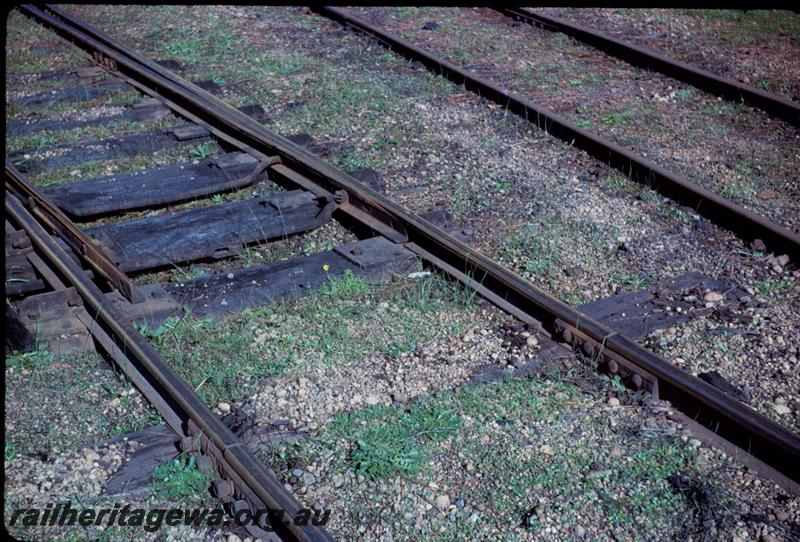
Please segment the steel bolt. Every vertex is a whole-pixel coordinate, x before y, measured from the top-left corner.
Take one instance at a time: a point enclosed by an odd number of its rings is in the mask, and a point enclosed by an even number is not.
[[[615,374],[618,372],[619,368],[618,363],[614,360],[609,360],[608,365],[608,370],[610,374]]]
[[[241,521],[248,521],[248,523],[252,521],[252,517],[253,513],[251,510],[250,504],[245,500],[235,500],[230,504],[231,514],[235,518]],[[249,515],[250,517],[248,520],[244,519]],[[242,513],[243,511],[247,511],[247,514]]]
[[[207,455],[200,455],[196,457],[196,465],[199,470],[203,472],[208,472],[214,469],[214,462],[213,458]]]
[[[235,515],[239,511],[250,508],[249,507],[249,503],[245,500],[235,500],[231,505],[231,509]]]
[[[218,498],[228,503],[232,498],[234,490],[234,485],[231,480],[223,478],[215,479],[212,485],[213,494]]]
[[[185,452],[197,451],[197,442],[195,438],[191,436],[185,436],[180,441],[180,449]]]

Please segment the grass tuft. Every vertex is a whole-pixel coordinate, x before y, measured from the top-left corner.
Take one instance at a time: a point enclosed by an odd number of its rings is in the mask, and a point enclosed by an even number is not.
[[[376,289],[350,272],[337,277],[331,276],[320,289],[303,298],[266,305],[220,321],[208,319],[197,320],[189,316],[171,319],[156,327],[142,327],[139,331],[150,338],[178,373],[197,389],[202,399],[212,405],[222,400],[236,399],[253,392],[259,381],[292,371],[301,373],[311,367],[349,363],[373,352],[383,352],[395,357],[410,351],[441,333],[459,333],[468,328],[474,295],[437,275],[414,281],[399,280]]]
[[[152,477],[151,489],[156,498],[163,502],[177,498],[189,502],[201,502],[207,498],[213,474],[200,471],[196,466],[194,457],[185,458],[179,457],[155,467]]]
[[[328,436],[335,438],[349,438],[355,443],[348,461],[353,470],[374,480],[398,476],[414,478],[429,460],[437,445],[457,431],[461,425],[461,419],[445,406],[435,403],[430,405],[416,404],[405,409],[377,406],[337,418],[329,427]]]

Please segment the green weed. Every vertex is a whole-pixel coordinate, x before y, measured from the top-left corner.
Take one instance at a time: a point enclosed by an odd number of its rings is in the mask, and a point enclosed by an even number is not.
[[[497,181],[493,182],[493,187],[496,191],[503,192],[507,192],[510,188],[510,183],[508,182],[500,181]]]
[[[770,279],[757,282],[755,289],[759,296],[767,298],[779,299],[784,297],[785,294],[795,286],[795,279],[791,277],[787,277],[779,279]]]
[[[623,274],[614,277],[614,281],[619,283],[623,286],[631,290],[639,290],[643,288],[647,285],[647,279],[638,275],[630,274]]]
[[[151,489],[156,498],[161,501],[166,501],[178,498],[185,501],[194,502],[201,502],[207,498],[210,485],[214,475],[200,471],[196,466],[194,457],[192,455],[187,459],[180,457],[160,465],[153,470]]]
[[[328,438],[346,438],[355,443],[348,461],[351,467],[357,472],[374,480],[396,476],[414,478],[428,461],[436,445],[451,436],[461,425],[459,417],[442,405],[413,405],[405,409],[401,408],[377,406],[351,414],[342,415],[335,419],[327,429]]]
[[[12,462],[16,457],[18,453],[17,447],[14,443],[7,439],[4,445],[4,460],[7,462]],[[8,436],[5,437],[8,438]]]
[[[216,143],[212,142],[205,142],[195,146],[192,150],[192,156],[196,159],[203,159],[213,155],[218,151],[218,147]]]

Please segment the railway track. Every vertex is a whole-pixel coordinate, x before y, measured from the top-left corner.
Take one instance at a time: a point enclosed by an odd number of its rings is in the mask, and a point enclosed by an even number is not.
[[[220,477],[214,481],[215,495],[228,505],[232,516],[245,509],[265,512],[256,524],[248,525],[250,532],[256,536],[271,538],[273,531],[284,539],[309,540],[330,540],[325,531],[314,526],[297,527],[291,520],[301,507],[271,472],[263,467],[186,383],[162,360],[158,354],[129,323],[129,318],[119,312],[96,285],[85,276],[84,271],[28,211],[20,200],[21,193],[7,194],[5,204],[6,214],[36,249],[37,270],[53,289],[49,297],[67,295],[67,305],[79,308],[73,316],[83,324],[90,335],[135,384],[181,439],[181,451],[194,457],[204,470],[216,470]],[[27,183],[13,166],[6,164],[6,190],[11,192]]]
[[[797,234],[718,195],[657,164],[651,160],[575,124],[555,112],[540,106],[525,97],[512,93],[494,82],[473,74],[468,70],[340,8],[320,7],[320,13],[373,38],[380,44],[409,59],[420,62],[428,69],[506,108],[554,136],[581,149],[636,181],[650,187],[680,204],[689,207],[746,240],[762,239],[770,250],[789,255],[794,262],[800,260],[800,238]],[[796,106],[789,105],[793,119],[796,115]],[[775,103],[783,99],[775,97]]]
[[[683,81],[703,90],[733,101],[741,101],[763,110],[796,126],[800,123],[800,107],[795,102],[729,78],[721,77],[683,62],[677,61],[654,51],[634,45],[587,27],[556,17],[523,8],[499,8],[500,12],[515,19],[549,30],[563,33],[585,43],[640,67],[651,69]]]
[[[752,456],[752,465],[790,487],[800,481],[800,438],[712,386],[684,372],[627,337],[540,290],[426,220],[412,214],[347,173],[338,170],[291,141],[270,132],[245,112],[234,108],[57,7],[22,6],[21,11],[87,53],[94,63],[157,102],[142,102],[144,108],[166,108],[189,122],[166,133],[176,142],[214,139],[227,153],[204,163],[190,176],[177,175],[178,169],[153,172],[152,176],[104,178],[41,192],[29,183],[21,170],[6,160],[7,259],[20,263],[28,279],[15,291],[24,306],[72,308],[74,335],[91,339],[120,366],[181,438],[182,449],[219,474],[214,490],[232,512],[269,509],[283,511],[268,518],[283,539],[329,540],[327,532],[314,526],[299,528],[288,521],[301,506],[269,470],[263,467],[131,326],[130,321],[164,319],[188,303],[200,316],[240,310],[314,288],[331,276],[349,271],[375,280],[397,271],[407,272],[420,261],[460,282],[526,324],[559,338],[564,348],[580,350],[603,370],[620,376],[626,384],[672,402],[710,438],[725,446],[734,445]],[[661,191],[703,212],[746,238],[759,238],[798,259],[798,236],[678,177],[468,73],[332,7],[322,12],[372,35],[392,47],[526,114],[534,112],[549,132],[573,140],[641,179],[659,179]],[[242,247],[309,231],[334,219],[358,234],[360,241],[296,261],[229,271],[170,288],[136,286],[129,275],[184,262],[230,256]],[[81,231],[73,221],[169,204],[249,186],[263,175],[286,190],[270,196],[118,222]],[[56,336],[62,318],[45,319],[42,309],[26,324],[51,322]],[[146,188],[128,198],[132,186]],[[255,536],[271,536],[266,531],[253,529]],[[112,285],[111,292],[103,292],[97,285]],[[28,161],[23,168],[42,167]]]

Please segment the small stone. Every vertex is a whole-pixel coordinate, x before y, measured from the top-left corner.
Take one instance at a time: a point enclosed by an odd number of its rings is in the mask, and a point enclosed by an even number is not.
[[[232,280],[234,279],[234,275],[233,273],[229,273],[226,275],[227,279]]]
[[[608,404],[611,406],[616,407],[621,405],[620,400],[616,397],[612,397],[608,399]]]
[[[365,402],[370,406],[374,406],[380,403],[381,399],[379,395],[375,394],[371,394],[366,397]]]
[[[232,534],[229,534],[227,538],[227,542],[242,542],[241,538],[235,534],[231,533]]]
[[[542,444],[544,445],[540,446],[539,451],[543,454],[550,456],[554,454],[553,450],[551,446],[547,444]]]
[[[792,411],[791,410],[787,405],[780,404],[776,404],[771,408],[779,415],[784,415],[788,414]]]
[[[226,402],[221,402],[219,403],[218,403],[217,407],[222,413],[226,413],[230,412],[231,408],[230,404]]]
[[[723,300],[724,299],[724,295],[717,292],[713,291],[709,292],[704,295],[704,299],[706,302],[715,303]]]
[[[586,532],[584,528],[582,526],[578,525],[574,528],[574,534],[576,538],[582,538],[584,537]]]
[[[766,246],[762,239],[755,239],[752,244],[753,251],[754,250],[760,252],[765,252],[766,250]]]
[[[532,347],[538,345],[538,340],[537,338],[533,336],[529,336],[526,340],[526,342],[527,346]]]
[[[93,450],[91,449],[87,449],[84,453],[84,457],[88,462],[92,462],[96,461],[100,459],[99,455]]]
[[[783,510],[779,510],[774,512],[775,516],[778,521],[784,522],[788,520],[790,516],[789,517],[789,513]]]
[[[304,472],[303,470],[299,468],[294,468],[291,473],[294,477],[298,478],[302,476],[303,476]]]
[[[764,190],[763,190],[758,193],[758,197],[762,199],[774,199],[777,195],[775,191],[771,189],[766,189]]]
[[[306,486],[307,486],[311,485],[315,483],[316,479],[314,475],[308,472],[305,472],[302,476],[303,481]]]
[[[450,499],[448,495],[441,494],[437,496],[434,502],[436,507],[441,510],[447,510],[450,504]]]

